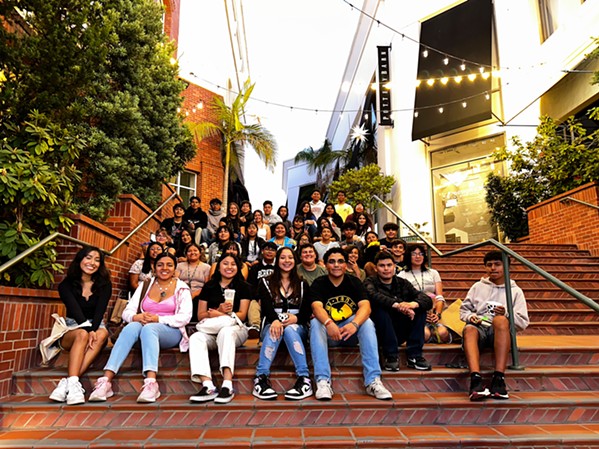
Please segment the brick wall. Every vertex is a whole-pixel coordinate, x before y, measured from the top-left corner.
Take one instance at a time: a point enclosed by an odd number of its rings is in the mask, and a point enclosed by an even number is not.
[[[180,0],[163,0],[164,14],[164,32],[169,38],[177,43],[178,41],[179,30],[180,10]]]
[[[37,347],[40,341],[50,335],[51,326],[53,322],[51,314],[55,312],[64,315],[64,306],[58,298],[58,292],[51,290],[22,289],[0,286],[0,398],[10,395],[12,373],[17,371],[24,370],[37,365],[42,360]]]
[[[529,243],[572,244],[577,244],[579,248],[590,251],[592,255],[599,256],[599,210],[572,201],[562,202],[564,198],[571,197],[599,207],[599,183],[595,182],[577,188],[528,208]]]
[[[222,198],[224,178],[224,168],[221,155],[221,137],[212,137],[200,141],[196,139],[197,151],[195,157],[186,165],[186,169],[197,174],[197,189],[198,195],[201,199],[201,206],[204,211],[209,210],[209,200],[216,197]],[[190,123],[198,123],[206,121],[216,122],[215,114],[211,106],[218,95],[201,87],[190,83],[183,94],[184,98],[182,113],[186,115],[186,121]]]

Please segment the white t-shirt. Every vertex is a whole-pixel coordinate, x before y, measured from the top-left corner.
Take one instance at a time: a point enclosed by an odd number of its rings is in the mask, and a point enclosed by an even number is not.
[[[339,247],[339,243],[335,241],[331,241],[327,244],[323,244],[323,243],[319,241],[314,243],[314,246],[318,255],[320,260],[323,260],[324,256],[324,255],[329,249]]]
[[[436,283],[442,281],[437,270],[429,268],[425,271],[417,270],[412,270],[408,271],[402,270],[398,275],[399,277],[408,281],[418,290],[428,294],[436,295]]]

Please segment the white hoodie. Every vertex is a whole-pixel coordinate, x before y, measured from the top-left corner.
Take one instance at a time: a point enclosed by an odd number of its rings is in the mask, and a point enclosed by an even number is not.
[[[471,315],[482,317],[487,311],[487,301],[495,301],[501,303],[506,309],[506,317],[508,316],[506,304],[506,300],[505,285],[496,285],[484,276],[480,281],[475,283],[470,289],[460,308],[460,319],[468,324]],[[515,281],[511,280],[511,289],[513,305],[514,319],[513,319],[515,326],[518,331],[525,330],[529,323],[529,320],[525,298],[522,289],[518,287]]]

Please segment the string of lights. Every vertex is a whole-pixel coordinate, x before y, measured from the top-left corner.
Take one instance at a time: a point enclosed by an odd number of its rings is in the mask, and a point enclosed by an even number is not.
[[[490,100],[492,94],[499,92],[499,88],[485,91],[458,99],[451,101],[420,107],[416,109],[414,108],[392,109],[392,112],[413,112],[417,118],[419,111],[431,109],[437,109],[439,113],[443,113],[446,107],[456,104],[460,104],[464,108],[468,107],[468,101],[472,100],[479,97],[483,97],[487,100]],[[291,111],[299,111],[317,113],[321,112],[326,113],[337,113],[341,114],[355,112],[353,113],[361,112],[363,109],[317,109],[304,107],[292,106],[280,103],[265,100],[257,98],[250,97],[250,101],[261,103],[271,106],[285,108]],[[202,82],[223,90],[228,91],[236,95],[239,93],[225,87],[202,78],[196,75],[192,72],[188,72],[192,77]],[[203,103],[197,105],[194,107],[199,108],[203,107]],[[377,108],[376,113],[380,112]]]

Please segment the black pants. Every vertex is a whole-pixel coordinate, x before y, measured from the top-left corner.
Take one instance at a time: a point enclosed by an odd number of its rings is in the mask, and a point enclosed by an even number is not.
[[[422,356],[422,350],[424,343],[424,329],[426,321],[426,312],[416,309],[414,319],[411,320],[407,315],[393,309],[386,309],[373,307],[372,312],[370,317],[375,324],[378,342],[379,346],[382,350],[384,357],[397,358],[399,353],[399,346],[406,341],[406,353],[409,358],[419,357]]]

